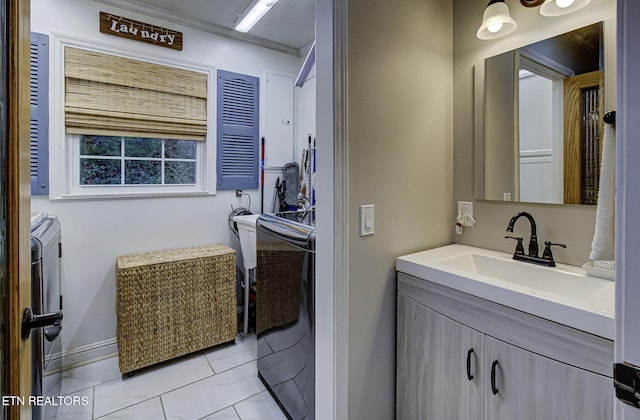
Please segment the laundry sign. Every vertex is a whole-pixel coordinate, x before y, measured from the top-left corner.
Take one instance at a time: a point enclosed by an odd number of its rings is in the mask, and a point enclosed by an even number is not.
[[[180,32],[119,16],[104,12],[100,12],[100,32],[103,33],[152,44],[178,50],[182,50],[183,36],[182,32]]]

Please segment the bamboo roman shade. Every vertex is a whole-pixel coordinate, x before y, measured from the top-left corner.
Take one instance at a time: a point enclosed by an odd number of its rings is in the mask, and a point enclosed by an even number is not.
[[[65,47],[65,119],[67,132],[75,134],[112,135],[125,136],[198,140],[205,140],[207,129],[207,74],[70,47]]]

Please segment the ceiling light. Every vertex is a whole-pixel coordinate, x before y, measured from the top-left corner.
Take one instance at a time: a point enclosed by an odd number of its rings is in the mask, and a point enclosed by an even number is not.
[[[247,33],[277,2],[279,0],[253,0],[234,23],[234,29],[240,32]]]
[[[591,0],[546,0],[542,6],[540,10],[541,15],[550,17],[564,15],[575,11],[587,5]]]
[[[514,31],[517,26],[516,22],[511,18],[508,8],[504,0],[490,0],[488,5],[483,14],[483,20],[481,25],[477,32],[477,38],[484,40],[493,39],[506,35]]]

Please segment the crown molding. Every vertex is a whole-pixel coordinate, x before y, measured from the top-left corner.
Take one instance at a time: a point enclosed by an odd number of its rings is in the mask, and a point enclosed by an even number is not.
[[[301,53],[298,49],[251,35],[243,33],[208,22],[198,19],[188,19],[159,8],[144,3],[136,0],[94,0],[97,2],[144,15],[184,26],[193,29],[228,38],[284,53],[301,57]]]

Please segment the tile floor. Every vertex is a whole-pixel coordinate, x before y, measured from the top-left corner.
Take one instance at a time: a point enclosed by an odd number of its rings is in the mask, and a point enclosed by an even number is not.
[[[222,345],[140,371],[131,377],[123,377],[118,370],[117,356],[63,372],[61,395],[85,397],[89,405],[64,406],[59,409],[56,420],[114,420],[119,419],[152,420],[193,419],[222,420],[287,420],[258,377],[256,364],[257,344],[255,334],[244,338],[238,337],[235,344]]]

